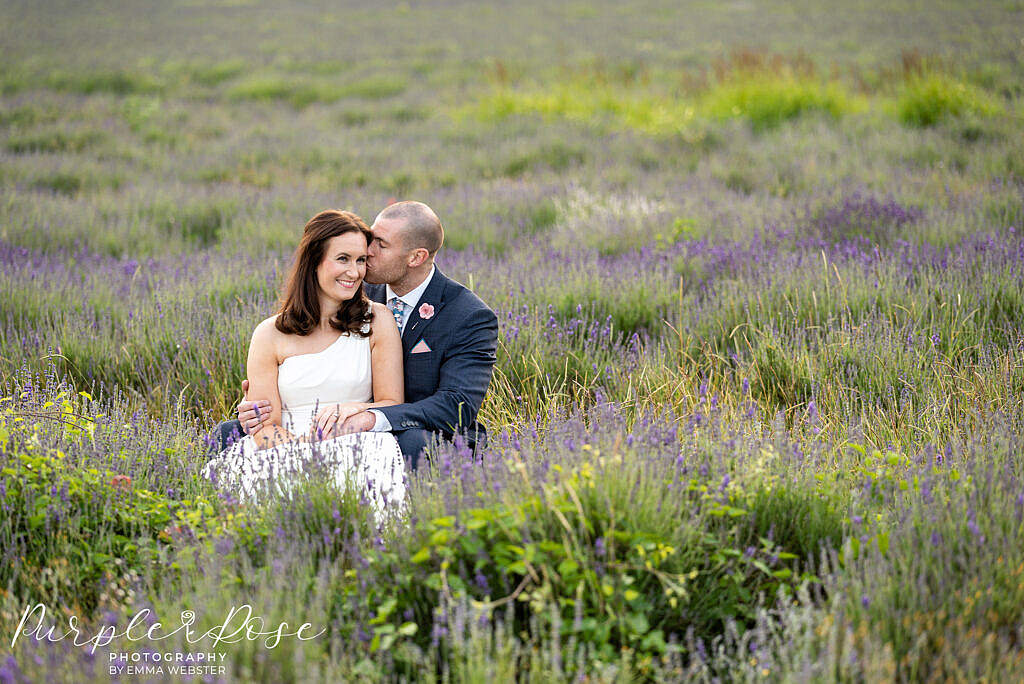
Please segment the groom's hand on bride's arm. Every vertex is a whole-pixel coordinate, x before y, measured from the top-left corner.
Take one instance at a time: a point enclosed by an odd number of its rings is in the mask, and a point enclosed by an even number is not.
[[[320,439],[338,434],[343,434],[341,427],[349,417],[363,411],[363,405],[356,402],[347,402],[328,405],[317,414],[310,429],[310,436],[315,439]]]
[[[270,401],[264,400],[248,401],[248,379],[242,381],[242,388],[245,398],[242,402],[239,403],[236,410],[238,418],[243,430],[247,434],[251,434],[257,430],[261,425],[269,420],[271,415]]]
[[[376,417],[374,413],[370,411],[362,411],[347,418],[341,426],[339,433],[346,434],[357,432],[366,432],[372,430],[376,421]]]

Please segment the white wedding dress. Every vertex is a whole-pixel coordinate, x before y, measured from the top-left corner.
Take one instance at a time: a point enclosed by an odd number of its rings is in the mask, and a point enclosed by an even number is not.
[[[216,479],[218,485],[235,493],[240,500],[255,500],[267,495],[291,497],[291,485],[315,470],[326,469],[328,476],[343,490],[348,483],[354,484],[373,507],[377,519],[393,514],[400,514],[404,507],[406,489],[404,460],[396,439],[390,432],[361,432],[323,440],[310,439],[309,432],[316,414],[326,405],[345,402],[369,402],[372,397],[370,338],[343,334],[333,344],[319,352],[288,357],[278,367],[278,391],[283,404],[281,425],[295,437],[305,436],[302,440],[258,451],[253,437],[246,436],[210,460],[203,471],[204,476]]]

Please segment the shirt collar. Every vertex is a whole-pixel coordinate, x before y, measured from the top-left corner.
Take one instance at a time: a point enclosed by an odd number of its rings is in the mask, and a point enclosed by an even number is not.
[[[398,298],[412,309],[415,308],[423,294],[427,288],[437,268],[432,265],[431,269],[427,276],[421,284],[411,291]],[[388,283],[386,286],[385,302],[390,302],[392,298],[397,296]]]

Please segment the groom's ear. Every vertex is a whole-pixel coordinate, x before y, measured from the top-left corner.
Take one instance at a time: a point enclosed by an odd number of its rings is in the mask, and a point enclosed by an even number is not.
[[[410,254],[408,262],[408,266],[411,268],[415,268],[425,263],[429,257],[429,252],[424,248],[415,248]]]

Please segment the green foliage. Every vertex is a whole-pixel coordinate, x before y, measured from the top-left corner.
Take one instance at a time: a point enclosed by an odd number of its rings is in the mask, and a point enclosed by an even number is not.
[[[124,118],[133,132],[138,133],[148,129],[149,125],[160,112],[162,105],[160,98],[148,96],[132,96],[125,99],[122,110]]]
[[[352,97],[372,100],[389,98],[404,92],[407,86],[403,80],[396,78],[378,77],[345,83],[269,75],[250,77],[230,87],[226,92],[229,98],[235,100],[283,100],[300,109],[316,103],[333,103],[344,98]]]
[[[105,141],[108,137],[102,131],[85,129],[68,131],[66,130],[55,129],[47,131],[41,131],[9,137],[4,145],[8,151],[19,154],[44,152],[42,153],[80,153]]]
[[[501,170],[504,175],[515,177],[540,167],[544,167],[557,172],[561,172],[583,162],[586,156],[582,149],[570,147],[561,143],[556,143],[515,157],[506,162]]]
[[[132,94],[145,94],[159,92],[163,86],[160,82],[147,74],[121,70],[112,70],[108,71],[74,72],[59,71],[50,74],[46,80],[47,85],[53,89],[86,95],[101,93],[108,93],[122,96]]]
[[[899,118],[906,125],[916,127],[927,127],[935,125],[948,117],[989,117],[997,114],[1002,110],[997,101],[980,88],[939,73],[931,73],[910,79],[897,103]]]
[[[783,544],[803,542],[802,552],[812,556],[823,542],[837,540],[842,523],[830,501],[805,492],[783,490],[785,502],[773,498],[773,491],[734,492],[724,503],[706,481],[692,480],[683,489],[698,506],[679,527],[668,524],[669,517],[678,514],[676,505],[670,505],[659,515],[647,506],[668,493],[656,484],[630,516],[615,513],[624,478],[609,483],[586,464],[576,473],[568,474],[542,493],[506,503],[461,510],[457,516],[444,516],[421,523],[412,533],[414,541],[406,552],[377,551],[371,563],[388,576],[386,592],[366,597],[370,606],[379,606],[370,622],[375,628],[371,650],[391,650],[404,638],[426,645],[435,605],[456,605],[467,599],[474,609],[498,619],[507,605],[515,623],[509,626],[515,633],[540,635],[554,628],[561,637],[587,645],[599,659],[609,663],[623,648],[633,652],[639,671],[645,671],[661,656],[678,647],[669,645],[669,634],[680,636],[690,629],[706,639],[721,630],[723,621],[741,616],[752,619],[759,591],[770,595],[798,580],[790,561],[798,557]],[[737,546],[750,535],[761,536],[755,547]],[[786,540],[781,544],[764,536],[781,533]],[[747,502],[753,505],[752,512],[737,506]],[[611,456],[612,462],[623,462],[623,456]]]
[[[341,89],[342,97],[355,97],[372,100],[392,98],[404,92],[408,86],[405,80],[397,76],[377,76],[347,83]]]
[[[411,106],[397,106],[387,111],[386,115],[388,119],[397,123],[404,124],[424,120],[429,118],[429,111],[425,109]]]
[[[558,207],[551,201],[544,201],[533,207],[529,211],[524,231],[528,235],[532,235],[543,232],[554,225],[558,219]]]
[[[346,108],[338,114],[338,119],[340,123],[346,126],[353,127],[363,126],[370,122],[373,116],[370,112],[356,109]]]
[[[65,195],[71,196],[77,194],[84,184],[81,176],[75,173],[67,172],[57,172],[41,176],[33,180],[32,187],[41,190],[46,190]]]
[[[31,86],[31,80],[25,69],[21,68],[17,65],[4,62],[0,62],[0,95],[6,96],[15,94]]]
[[[249,514],[254,526],[266,532],[281,530],[288,539],[302,540],[310,561],[315,565],[322,561],[347,566],[351,563],[348,557],[355,549],[353,539],[370,539],[376,531],[373,516],[368,506],[361,502],[358,488],[350,481],[342,490],[331,481],[331,474],[311,468],[306,471],[305,481],[293,487],[290,498],[273,498]],[[302,505],[294,505],[299,500]]]
[[[694,106],[674,99],[645,93],[622,92],[606,84],[579,82],[555,82],[542,87],[515,90],[499,89],[482,97],[464,112],[484,122],[500,122],[514,116],[534,115],[547,119],[562,119],[587,123],[599,127],[610,123],[614,128],[632,130],[659,136],[677,134],[687,130],[694,117]]]
[[[639,89],[636,85],[625,88],[614,88],[603,82],[552,83],[541,89],[503,89],[482,97],[472,112],[483,121],[498,122],[513,116],[538,115],[548,119],[559,118],[599,125],[610,122],[613,126],[655,135],[681,134],[696,141],[704,136],[697,125],[699,113],[719,119],[745,118],[757,132],[777,127],[784,122],[809,113],[823,113],[835,119],[860,108],[860,104],[837,82],[822,83],[816,80],[788,75],[761,74],[731,78],[714,86],[697,98],[687,101],[668,94]]]
[[[217,243],[222,233],[232,222],[239,209],[237,202],[233,200],[193,201],[182,205],[166,203],[156,203],[150,206],[146,213],[148,218],[166,232],[178,235],[200,247],[206,247]]]
[[[976,468],[950,448],[945,459],[921,464],[916,457],[849,444],[860,478],[865,482],[869,510],[886,512],[855,519],[856,533],[848,539],[839,558],[842,570],[841,585],[856,621],[882,637],[905,672],[952,678],[974,671],[999,670],[1016,657],[1010,656],[1024,596],[1024,555],[1016,484],[988,476],[978,477]],[[1013,447],[1008,443],[993,442],[980,458],[989,465],[1001,462]],[[969,657],[950,657],[950,638],[959,645]],[[893,524],[897,517],[904,517],[904,524]]]
[[[50,122],[56,118],[56,113],[52,109],[35,106],[34,105],[24,104],[15,107],[0,109],[0,126],[9,126],[19,128],[29,127],[35,124],[43,122]]]
[[[85,168],[63,169],[40,173],[31,178],[30,185],[33,189],[52,192],[61,195],[72,197],[84,190],[94,190],[104,188],[118,189],[123,183],[124,179],[120,174],[107,172],[86,166]]]
[[[248,99],[255,100],[263,100],[284,99],[290,97],[297,87],[294,79],[282,77],[264,76],[254,76],[234,85],[226,91],[227,97],[238,100]]]
[[[406,172],[398,172],[388,176],[382,180],[382,184],[385,189],[394,196],[400,196],[409,194],[416,183],[416,179],[413,174]]]
[[[785,122],[807,114],[817,113],[824,114],[834,119],[855,110],[856,106],[850,95],[837,83],[821,83],[811,79],[788,76],[775,77],[762,74],[756,77],[739,78],[718,84],[705,95],[704,105],[710,115],[721,119],[736,118],[745,118],[756,132],[776,128]]]
[[[39,429],[39,416],[27,416],[12,407],[8,398],[0,412],[0,446],[4,453],[0,475],[5,485],[2,508],[13,513],[0,523],[0,537],[18,561],[0,568],[0,585],[44,603],[64,597],[89,612],[100,603],[101,579],[122,581],[122,576],[110,575],[116,558],[121,573],[144,573],[161,558],[155,536],[172,520],[172,504],[164,498],[146,490],[132,488],[131,479],[109,470],[73,468],[70,456],[61,451],[37,448],[30,436]],[[60,397],[43,405],[40,410],[58,424],[68,440],[90,439],[95,428],[93,420],[78,415],[75,398]]]
[[[193,65],[190,71],[190,78],[195,82],[201,85],[212,87],[233,79],[243,73],[248,67],[247,62],[239,57],[218,62]]]

